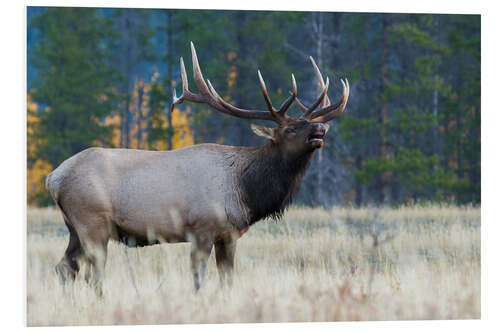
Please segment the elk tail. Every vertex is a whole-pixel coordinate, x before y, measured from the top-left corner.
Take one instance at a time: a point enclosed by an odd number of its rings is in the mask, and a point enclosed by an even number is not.
[[[50,193],[56,205],[61,211],[62,214],[65,221],[68,221],[67,215],[62,206],[61,203],[59,196],[59,186],[60,180],[59,182],[57,178],[58,177],[54,178],[54,171],[48,174],[45,180],[45,186],[46,188]]]

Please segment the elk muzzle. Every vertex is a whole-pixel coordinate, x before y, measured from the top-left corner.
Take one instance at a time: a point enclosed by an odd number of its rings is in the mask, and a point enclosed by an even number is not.
[[[321,148],[323,145],[323,139],[328,129],[328,125],[321,123],[313,123],[311,127],[311,132],[307,138],[307,142],[313,146],[313,148]]]

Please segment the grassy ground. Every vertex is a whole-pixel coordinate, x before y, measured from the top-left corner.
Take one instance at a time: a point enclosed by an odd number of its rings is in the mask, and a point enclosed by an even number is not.
[[[328,321],[480,318],[480,208],[434,207],[394,209],[353,209],[335,208],[331,210],[292,208],[278,224],[271,221],[259,222],[238,242],[234,284],[232,289],[220,289],[213,254],[208,263],[206,283],[198,294],[194,294],[189,265],[189,244],[167,244],[128,250],[131,265],[128,265],[123,246],[112,241],[109,247],[103,298],[98,298],[80,277],[65,289],[59,284],[54,268],[62,256],[68,241],[68,235],[60,215],[55,209],[28,209],[27,264],[27,318],[29,326],[64,325],[202,323],[247,322]],[[132,280],[137,284],[137,293]]]

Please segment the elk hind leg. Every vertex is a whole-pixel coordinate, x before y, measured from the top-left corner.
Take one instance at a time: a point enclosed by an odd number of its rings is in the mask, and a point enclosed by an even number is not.
[[[94,288],[98,296],[103,296],[102,282],[103,282],[105,266],[107,258],[107,247],[111,232],[106,223],[95,223],[91,230],[87,230],[80,232],[85,235],[80,238],[83,250],[83,257],[87,264],[87,268],[85,276],[85,280]]]
[[[66,250],[62,258],[55,268],[56,271],[62,284],[66,283],[68,281],[74,281],[79,270],[79,265],[77,260],[83,253],[80,241],[78,236],[74,228],[66,221],[65,222],[67,227],[69,231],[69,242]]]

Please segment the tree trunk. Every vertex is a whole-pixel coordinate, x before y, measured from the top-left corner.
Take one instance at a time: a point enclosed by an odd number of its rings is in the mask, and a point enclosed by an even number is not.
[[[166,29],[167,55],[172,53],[172,14],[171,10],[167,10],[167,31]],[[167,107],[167,125],[169,130],[167,138],[167,149],[172,151],[173,147],[173,141],[174,131],[172,121],[172,114]],[[171,57],[167,56],[167,78],[166,76],[168,88],[170,91],[172,84],[172,64]]]
[[[433,93],[433,111],[434,125],[432,130],[433,142],[433,153],[438,155],[440,157],[439,126],[438,110],[439,96],[437,86],[438,75],[436,73],[435,78],[435,85]],[[439,160],[438,158],[434,167],[434,171],[436,172],[439,167]]]
[[[244,88],[247,81],[248,65],[246,60],[249,56],[248,43],[245,37],[247,33],[245,28],[248,15],[246,11],[238,11],[236,14],[238,25],[237,38],[238,52],[237,57],[244,60],[240,60],[240,64],[237,68],[237,79],[238,83],[234,86],[240,88],[236,90],[236,105],[249,105],[246,100],[247,92]],[[244,130],[244,122],[232,119],[232,125],[237,127],[237,133],[240,133],[237,138],[237,145],[243,146],[246,142],[245,137],[242,133],[249,132]]]
[[[379,152],[379,156],[382,160],[388,158],[387,153],[386,130],[388,104],[386,99],[384,98],[381,105],[380,111],[378,116],[378,120],[380,131],[378,147]],[[387,15],[383,15],[383,32],[382,55],[382,63],[381,72],[382,82],[380,94],[383,95],[387,89],[388,77],[388,49],[387,32],[389,23]],[[387,172],[384,171],[378,174],[376,181],[376,185],[378,192],[378,196],[377,200],[379,204],[385,204],[387,197],[386,189],[387,177]]]
[[[358,208],[362,205],[363,201],[363,188],[362,184],[358,181],[355,186],[355,204]],[[355,161],[355,167],[357,170],[361,170],[362,166],[362,159],[361,155],[357,155]]]
[[[143,145],[143,141],[144,129],[142,128],[142,124],[145,119],[145,115],[143,113],[143,107],[142,109],[144,90],[144,84],[141,80],[141,83],[139,83],[138,92],[137,111],[138,115],[137,120],[138,124],[137,139],[137,148],[140,149],[146,148]]]
[[[481,179],[480,152],[478,152],[479,159],[473,158],[472,161],[470,176],[470,180],[472,184],[476,185],[481,183]],[[479,123],[480,121],[480,116],[481,108],[480,99],[478,103],[474,108],[475,108],[473,118],[474,116],[475,121]],[[480,134],[481,129],[479,125],[476,131],[473,131],[472,135],[474,139],[480,141],[481,137],[481,132]],[[480,195],[480,191],[479,194]]]
[[[132,121],[132,115],[130,111],[130,94],[127,92],[125,104],[125,108],[124,127],[124,144],[125,148],[130,148],[130,130],[131,126],[130,125]]]
[[[435,81],[433,95],[433,112],[434,124],[432,132],[433,140],[433,153],[440,157],[441,155],[441,146],[439,132],[439,113],[438,115],[439,107],[439,95],[437,83],[438,81],[439,75],[436,73],[434,77]],[[439,19],[439,15],[435,15],[435,25],[436,37],[437,43],[440,43],[440,32]],[[439,158],[438,158],[434,167],[434,172],[438,172],[440,162]]]
[[[456,123],[457,143],[456,149],[457,151],[456,160],[457,170],[457,176],[461,181],[464,177],[463,160],[462,153],[463,155],[462,136],[463,131],[462,124],[462,114],[466,112],[462,104],[465,104],[461,102],[456,113]],[[458,91],[463,91],[463,84],[461,79],[458,86]],[[461,61],[458,65],[462,65]]]
[[[121,147],[130,148],[130,125],[131,121],[130,106],[130,83],[131,75],[130,70],[131,58],[130,31],[130,24],[129,11],[126,9],[122,9],[120,20],[121,34],[122,52],[120,68],[123,76],[122,89],[122,94],[125,98],[124,108],[122,113],[121,122],[121,134],[120,143]]]
[[[324,13],[320,12],[316,13],[311,14],[317,16],[317,20],[312,22],[317,25],[316,48],[316,52],[318,65],[320,69],[323,69],[324,61],[323,57],[324,37],[324,28],[323,17]],[[319,149],[316,155],[317,157],[317,164],[316,173],[317,177],[316,188],[315,186],[316,191],[315,200],[317,205],[324,205],[323,186],[323,149]],[[320,95],[322,90],[320,82],[316,79],[316,89],[317,93],[316,95]]]
[[[450,167],[451,157],[453,155],[453,151],[452,146],[448,144],[446,140],[444,142],[444,171],[446,172],[450,171]],[[447,138],[449,137],[450,125],[450,119],[449,112],[445,112],[444,115],[444,137]]]

